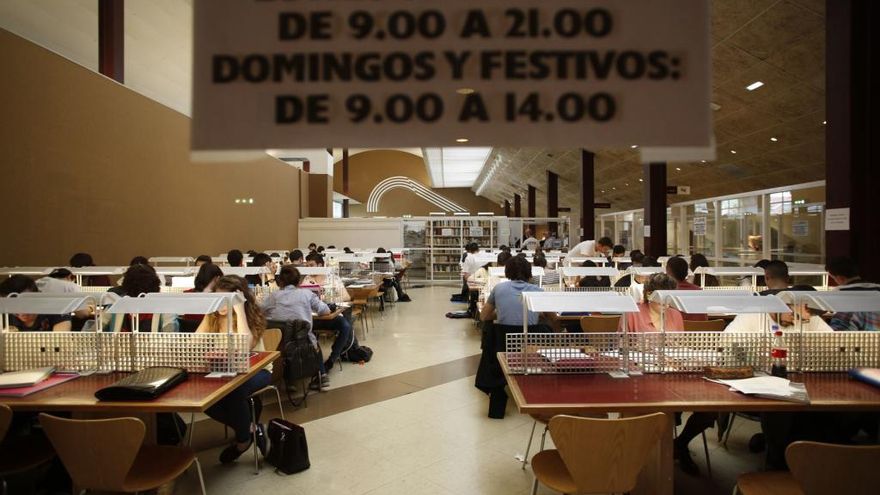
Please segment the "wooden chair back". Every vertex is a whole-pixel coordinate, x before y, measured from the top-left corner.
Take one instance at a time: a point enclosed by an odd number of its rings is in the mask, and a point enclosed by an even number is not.
[[[282,330],[275,328],[271,328],[264,331],[262,337],[264,348],[267,351],[274,351],[279,350],[279,346],[281,342],[282,338]]]
[[[617,332],[620,324],[620,315],[590,315],[592,316],[581,316],[580,323],[581,330],[585,333],[610,333]]]
[[[711,319],[713,320],[700,321],[684,320],[684,326],[683,330],[687,332],[722,332],[726,326],[726,321],[722,319]]]
[[[791,443],[786,450],[786,460],[795,479],[807,495],[821,495],[844,494],[850,495],[875,494],[880,486],[880,446],[860,446],[840,445],[803,441]]]
[[[551,419],[549,425],[551,436],[568,471],[578,488],[578,493],[627,493],[634,489],[639,474],[646,463],[651,452],[663,433],[667,418],[661,412],[648,415],[622,419],[599,419],[560,415]]]
[[[39,419],[41,425],[67,471],[70,475],[75,486],[85,490],[117,492],[123,491],[126,477],[132,466],[144,439],[146,429],[144,423],[136,418],[123,418],[92,420],[76,420],[59,418],[41,412]]]
[[[372,287],[364,287],[360,288],[349,288],[347,289],[352,300],[353,301],[359,300],[360,301],[366,301],[373,289]]]
[[[13,414],[11,408],[4,404],[0,404],[0,442],[2,442],[6,435],[10,426]]]

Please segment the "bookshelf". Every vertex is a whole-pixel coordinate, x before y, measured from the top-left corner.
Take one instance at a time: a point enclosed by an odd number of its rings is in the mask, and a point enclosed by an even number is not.
[[[475,241],[483,249],[496,247],[495,236],[497,229],[497,220],[493,218],[477,217],[437,217],[431,219],[430,231],[431,235],[431,280],[444,280],[457,281],[460,277],[460,264],[465,245]]]

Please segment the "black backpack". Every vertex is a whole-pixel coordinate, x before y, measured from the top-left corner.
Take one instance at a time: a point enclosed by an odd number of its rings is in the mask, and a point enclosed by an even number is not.
[[[298,384],[304,391],[302,400],[296,402],[289,394],[289,399],[293,405],[298,407],[305,399],[308,393],[308,388],[306,380],[318,375],[322,361],[320,350],[315,348],[309,337],[311,327],[308,322],[300,320],[290,321],[267,321],[267,328],[280,328],[282,332],[281,346],[282,356],[283,376],[289,393],[292,385]]]
[[[344,355],[347,361],[358,363],[361,362],[368,362],[372,359],[373,351],[370,347],[364,346],[360,346],[355,343]]]

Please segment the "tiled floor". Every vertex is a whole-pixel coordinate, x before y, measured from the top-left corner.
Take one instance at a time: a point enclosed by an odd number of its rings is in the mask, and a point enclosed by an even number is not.
[[[516,413],[512,400],[505,420],[487,419],[487,398],[473,387],[473,376],[464,376],[463,370],[473,367],[475,359],[460,359],[479,351],[478,333],[468,320],[446,320],[442,314],[458,306],[448,303],[449,288],[412,290],[414,302],[390,308],[384,320],[378,320],[366,343],[376,350],[375,360],[362,368],[348,365],[345,370],[332,376],[336,390],[311,399],[308,414],[298,410],[297,414],[321,419],[303,420],[310,448],[311,469],[293,476],[279,476],[266,466],[259,475],[254,475],[250,452],[232,466],[220,466],[216,460],[222,446],[200,452],[209,493],[224,494],[282,493],[292,495],[302,494],[461,495],[523,495],[529,493],[532,480],[530,469],[522,470],[516,456],[523,454],[532,424],[531,418]],[[762,456],[748,453],[745,444],[758,425],[745,420],[736,420],[727,451],[716,442],[714,429],[708,431],[714,477],[690,477],[676,470],[676,494],[729,494],[739,473],[760,469]],[[386,382],[400,382],[412,387],[412,392],[405,388],[390,390],[391,399],[374,402],[352,399],[351,408],[332,415],[321,414],[322,399],[345,400],[360,387],[342,385],[356,383],[381,390]],[[176,494],[198,493],[196,476],[191,471],[179,480]],[[694,458],[705,474],[705,462],[698,438],[691,445]],[[401,373],[445,361],[460,361],[429,369],[426,373]],[[532,453],[540,442],[541,427],[537,428]],[[435,381],[426,381],[424,376],[435,376]],[[553,493],[542,488],[539,493]]]

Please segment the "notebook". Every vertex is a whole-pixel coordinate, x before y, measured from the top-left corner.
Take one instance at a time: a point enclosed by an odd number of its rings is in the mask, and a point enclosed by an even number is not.
[[[742,379],[713,379],[705,378],[706,380],[729,386],[731,391],[737,391],[745,394],[763,398],[805,403],[810,402],[805,384],[801,383],[792,382],[784,378],[773,376],[755,376],[757,377]]]
[[[8,372],[0,374],[0,388],[12,388],[29,387],[37,384],[43,381],[51,375],[54,371],[54,367],[46,367],[12,372]]]

